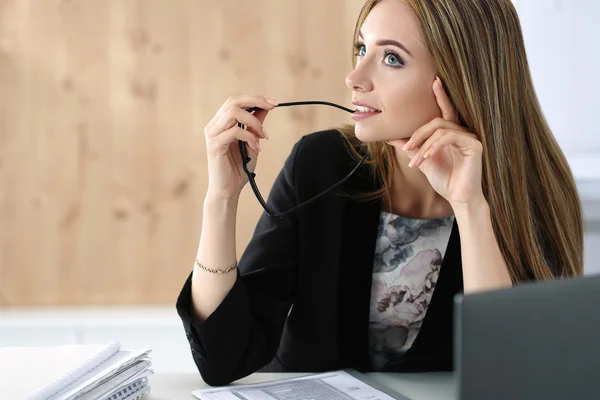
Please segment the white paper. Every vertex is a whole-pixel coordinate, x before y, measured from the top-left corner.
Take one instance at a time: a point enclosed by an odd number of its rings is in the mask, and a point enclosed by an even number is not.
[[[192,392],[193,395],[202,400],[353,400],[395,400],[390,396],[372,387],[344,371],[336,371],[328,373],[317,374],[304,377],[280,380],[266,383],[243,385],[237,385],[217,388],[203,389]]]

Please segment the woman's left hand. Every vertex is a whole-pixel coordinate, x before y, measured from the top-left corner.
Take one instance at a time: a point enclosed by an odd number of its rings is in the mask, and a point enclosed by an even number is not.
[[[442,118],[436,118],[419,129],[409,139],[391,140],[387,142],[406,153],[411,160],[409,166],[418,168],[425,174],[435,191],[445,198],[452,205],[464,205],[484,199],[482,188],[482,157],[483,147],[478,137],[459,124],[457,114],[438,77],[433,83],[433,90],[442,113]]]

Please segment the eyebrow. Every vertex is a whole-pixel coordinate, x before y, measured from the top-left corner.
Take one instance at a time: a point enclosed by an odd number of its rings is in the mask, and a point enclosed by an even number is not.
[[[402,49],[404,51],[412,57],[414,57],[412,55],[405,46],[404,46],[399,42],[395,40],[389,39],[383,39],[376,42],[376,45],[380,46],[391,45],[395,46]],[[364,39],[361,31],[359,31],[359,36],[363,41]]]

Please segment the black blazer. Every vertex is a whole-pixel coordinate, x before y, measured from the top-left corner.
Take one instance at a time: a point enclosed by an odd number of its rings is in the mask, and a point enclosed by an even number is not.
[[[191,317],[191,273],[178,297],[176,307],[191,346],[192,356],[205,382],[210,385],[224,385],[258,371],[284,371],[317,372],[346,368],[369,371],[368,346],[369,308],[376,238],[382,201],[362,201],[351,199],[339,193],[332,193],[281,219],[271,218],[263,214],[259,220],[253,236],[240,260],[236,283],[218,308],[203,323]],[[297,142],[272,187],[268,201],[275,210],[286,210],[324,190],[344,177],[356,164],[339,132],[332,130],[308,134]],[[462,290],[462,269],[458,229],[455,221],[436,286],[419,334],[407,354],[386,370],[394,371],[452,370],[453,323],[453,296]],[[353,193],[377,188],[367,166],[361,166],[342,187],[342,192]]]

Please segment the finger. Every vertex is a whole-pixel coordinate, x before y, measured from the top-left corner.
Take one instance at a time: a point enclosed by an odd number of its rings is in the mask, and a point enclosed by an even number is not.
[[[251,114],[253,115],[259,120],[261,124],[263,124],[266,117],[269,112],[269,110],[259,109],[255,111]]]
[[[429,157],[429,151],[432,145],[437,142],[440,138],[450,132],[450,130],[443,128],[435,131],[423,144],[415,153],[412,157],[411,161],[409,164],[410,167],[417,166],[421,165],[425,158]]]
[[[386,143],[387,143],[398,149],[402,149],[406,144],[409,140],[410,139],[394,139],[392,140],[387,140]]]
[[[392,146],[400,153],[401,153],[405,154],[409,161],[409,165],[410,165],[416,153],[411,151],[404,150],[403,148],[408,141],[408,139],[393,139],[395,140],[390,140],[385,142]]]
[[[240,96],[234,96],[229,98],[224,104],[220,110],[225,110],[232,106],[245,109],[256,107],[265,110],[271,110],[278,104],[277,100],[265,96],[247,95]]]
[[[269,136],[265,127],[264,124],[265,119],[269,112],[269,110],[266,110],[260,109],[255,111],[251,114],[260,122],[262,128],[262,132],[267,140],[269,139]]]
[[[273,109],[278,104],[277,100],[265,96],[251,95],[245,95],[241,96],[233,96],[228,98],[219,109],[211,121],[207,125],[205,130],[211,130],[224,113],[225,113],[232,107],[236,107],[242,109],[257,107],[268,111]]]
[[[227,151],[232,143],[237,140],[240,140],[246,143],[255,153],[259,153],[260,151],[259,139],[252,133],[239,127],[236,125],[221,134],[213,139],[213,146],[217,149],[223,150]]]
[[[408,139],[394,139],[392,140],[387,140],[386,143],[392,146],[397,150],[406,154],[410,157],[411,157],[411,153],[407,151],[403,151],[403,147],[405,146],[408,141]]]
[[[263,123],[266,114],[262,117],[262,121],[256,116],[256,112],[251,112],[244,110],[240,110],[236,112],[236,120],[240,123],[244,125],[244,128],[254,133],[257,137],[268,139]],[[263,112],[268,113],[268,110]]]
[[[453,122],[446,120],[442,118],[435,118],[414,132],[410,139],[403,148],[403,150],[413,150],[419,148],[425,140],[427,140],[436,130],[444,128],[459,131],[467,132],[466,128],[463,127]]]
[[[446,120],[451,122],[458,123],[458,118],[457,113],[452,103],[443,86],[440,78],[436,77],[433,86],[433,90],[437,100],[440,109],[442,113],[442,118]]]
[[[233,106],[227,111],[208,133],[208,136],[213,137],[217,136],[223,132],[235,126],[237,126],[238,122],[246,126],[252,133],[261,138],[265,137],[262,124],[255,116],[248,112]]]
[[[482,152],[482,144],[475,135],[469,133],[450,131],[448,131],[430,145],[430,150],[424,153],[424,157],[420,159],[416,166],[421,165],[425,160],[434,157],[443,148],[449,145],[455,146],[466,154],[469,152],[464,150],[472,149],[475,152]]]

